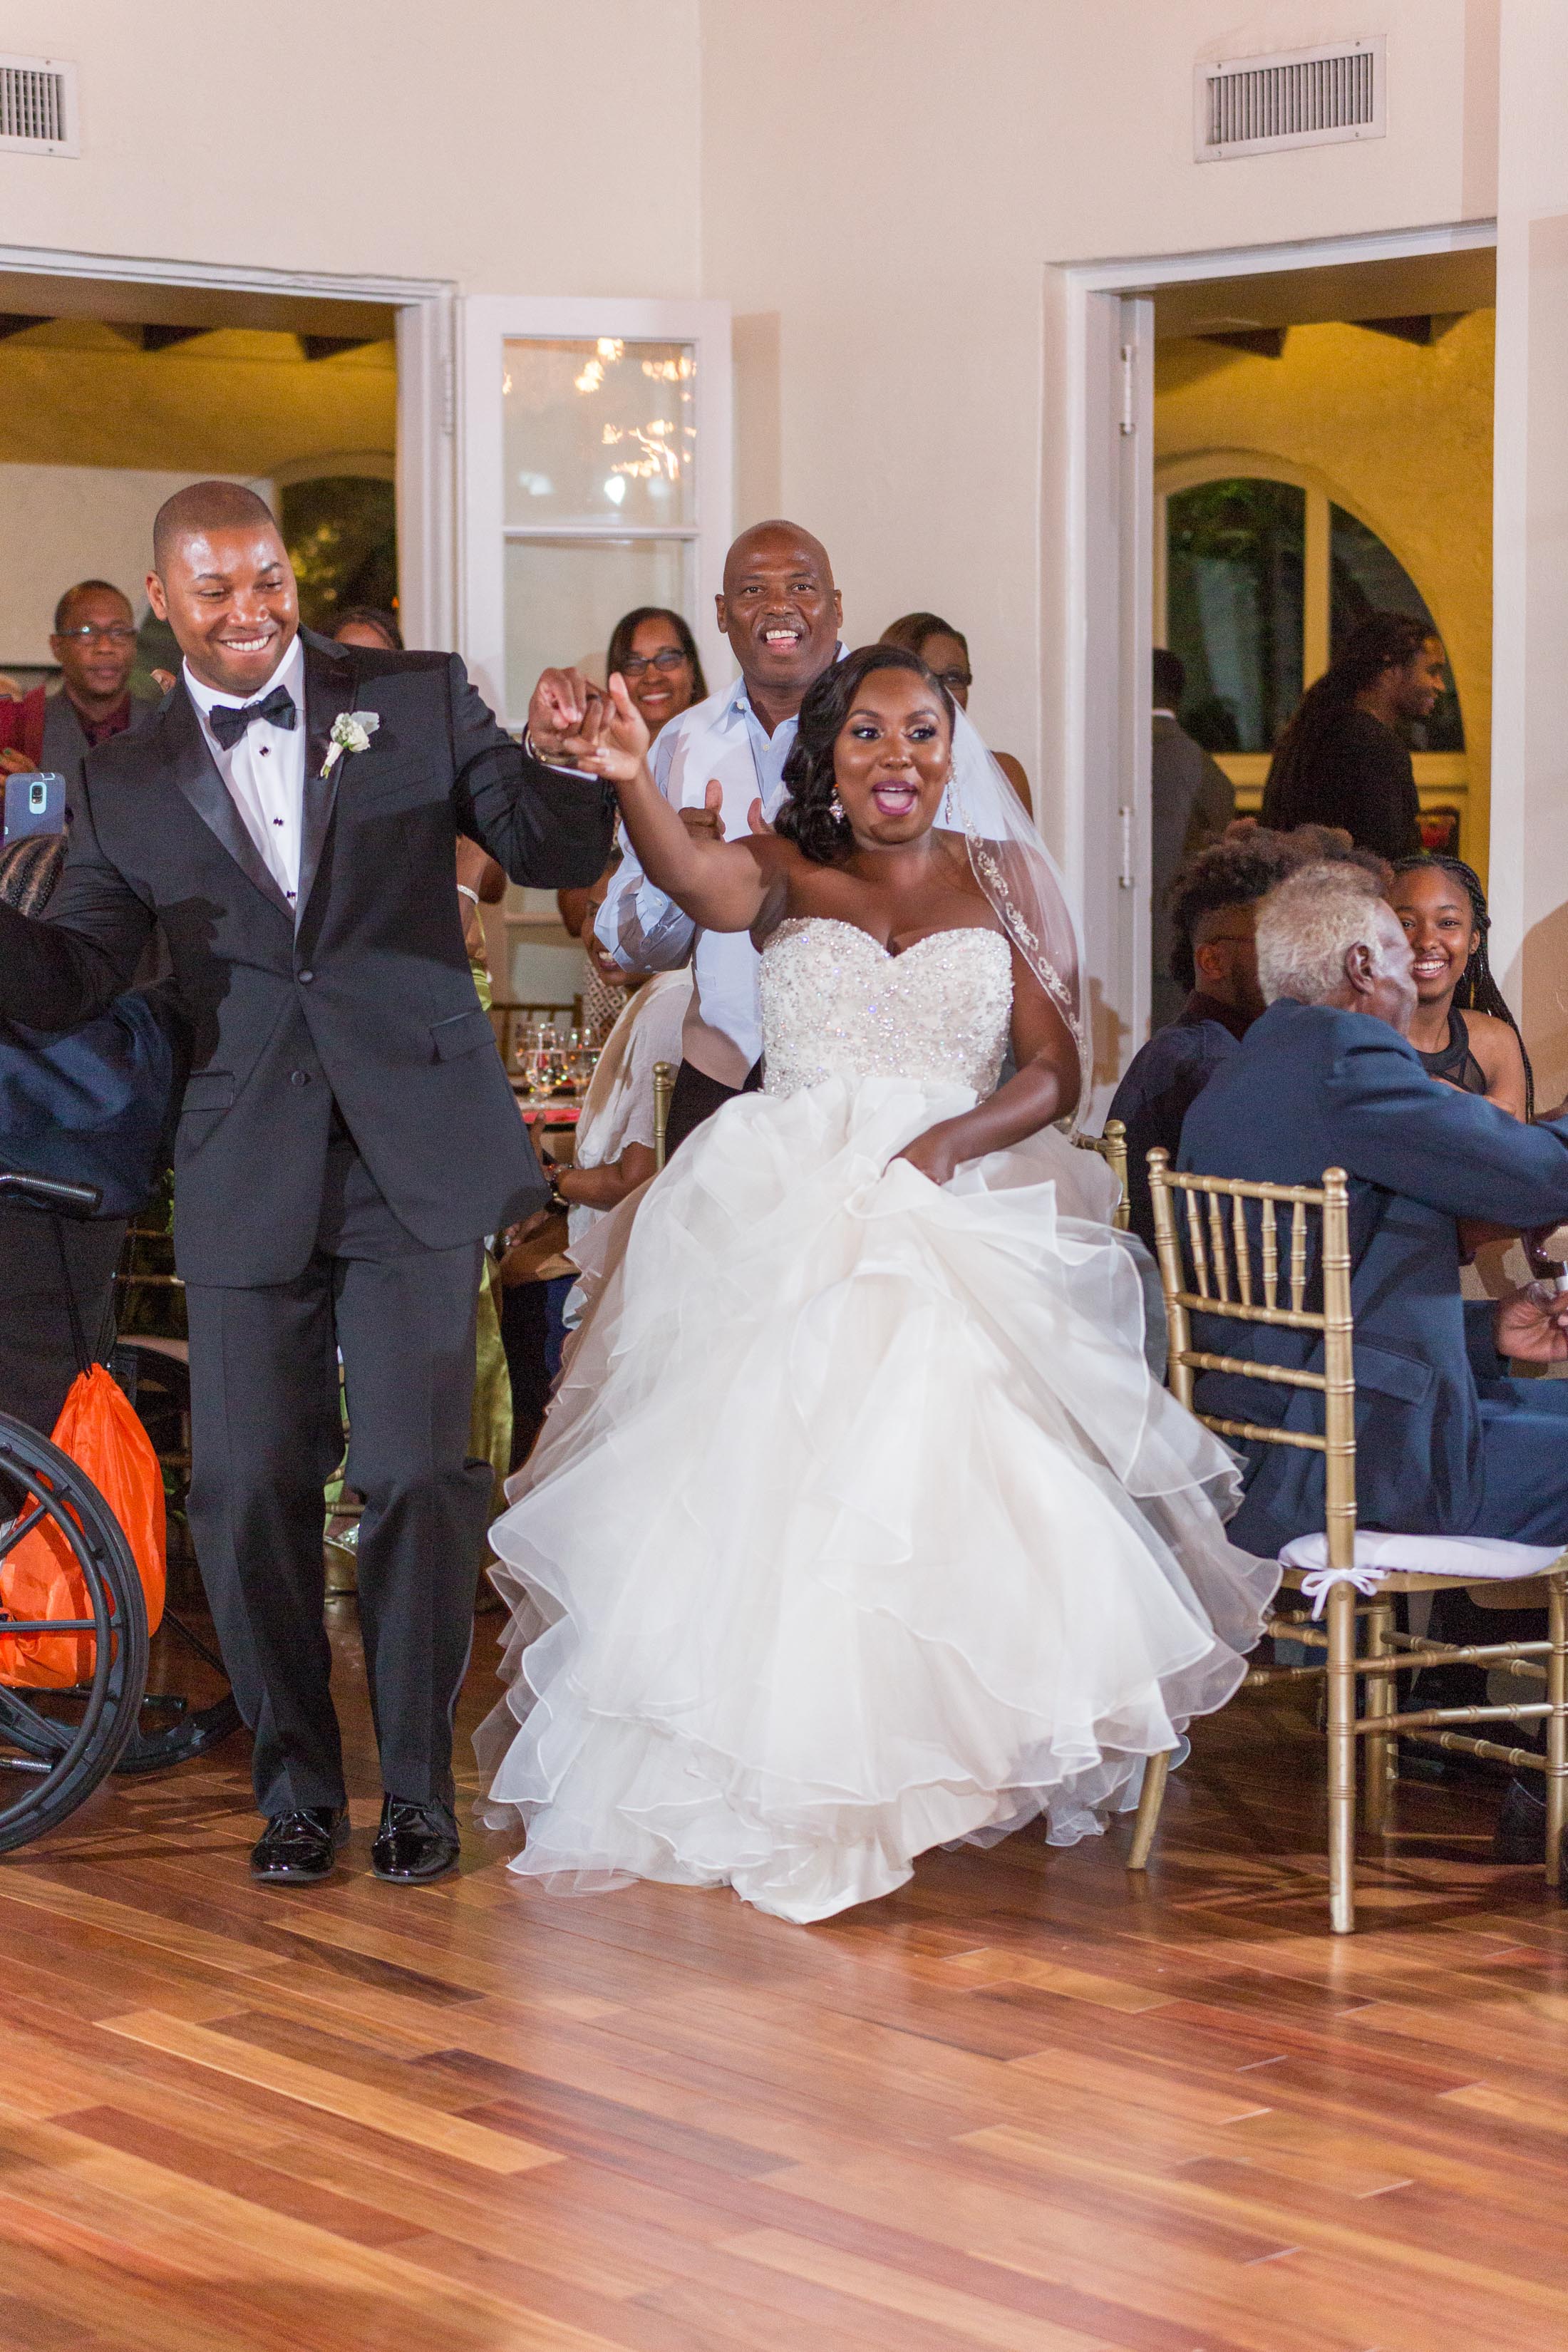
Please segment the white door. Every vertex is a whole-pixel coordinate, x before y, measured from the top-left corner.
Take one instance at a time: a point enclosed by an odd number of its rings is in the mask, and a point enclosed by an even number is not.
[[[637,604],[673,606],[692,625],[713,685],[732,670],[712,617],[731,524],[731,380],[729,307],[721,303],[473,297],[461,302],[458,339],[458,643],[481,690],[508,727],[521,731],[532,684],[542,667],[574,663],[598,675],[615,621]]]

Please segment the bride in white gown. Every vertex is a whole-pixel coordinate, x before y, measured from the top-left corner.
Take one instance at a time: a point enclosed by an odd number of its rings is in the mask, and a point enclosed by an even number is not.
[[[1068,1843],[1135,1799],[1143,1761],[1235,1690],[1279,1570],[1228,1546],[1220,1519],[1237,1494],[1230,1455],[1149,1377],[1137,1266],[1107,1222],[1114,1201],[1108,1171],[1051,1127],[1078,1101],[1078,973],[1070,927],[1040,848],[932,829],[950,779],[952,706],[914,656],[871,646],[838,664],[806,696],[777,833],[724,844],[692,837],[651,783],[641,722],[621,688],[575,756],[616,782],[627,830],[649,877],[707,928],[752,930],[762,943],[765,1088],[731,1100],[609,1225],[595,1300],[513,1505],[491,1533],[512,1617],[503,1669],[508,1693],[479,1735],[492,1823],[521,1816],[527,1844],[510,1867],[571,1892],[646,1879],[731,1887],[763,1911],[814,1921],[896,1888],[931,1845],[995,1839],[1044,1812],[1049,1839]],[[995,1087],[1009,1041],[1018,1074]]]

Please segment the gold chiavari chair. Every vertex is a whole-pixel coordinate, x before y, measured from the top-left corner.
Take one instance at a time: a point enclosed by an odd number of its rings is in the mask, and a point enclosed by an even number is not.
[[[1121,1120],[1109,1120],[1102,1134],[1098,1138],[1081,1132],[1074,1134],[1071,1139],[1079,1148],[1095,1151],[1104,1160],[1116,1177],[1120,1189],[1120,1199],[1111,1222],[1117,1230],[1128,1230],[1130,1216],[1128,1170],[1128,1153],[1125,1125]]]
[[[667,1157],[667,1137],[669,1111],[676,1078],[676,1066],[662,1060],[653,1066],[655,1137],[654,1146],[656,1172],[663,1170]]]
[[[1166,1151],[1149,1153],[1151,1191],[1169,1332],[1170,1388],[1182,1403],[1194,1408],[1195,1375],[1205,1370],[1316,1392],[1323,1398],[1321,1433],[1200,1414],[1221,1435],[1321,1452],[1325,1461],[1327,1569],[1343,1572],[1356,1566],[1355,1394],[1347,1175],[1331,1168],[1317,1188],[1246,1181],[1171,1171]],[[1465,1589],[1473,1580],[1451,1573],[1383,1572],[1370,1599],[1344,1576],[1328,1585],[1326,1630],[1305,1611],[1276,1614],[1265,1630],[1326,1653],[1323,1664],[1254,1670],[1247,1682],[1320,1679],[1326,1682],[1331,1923],[1336,1934],[1353,1930],[1358,1742],[1364,1751],[1363,1819],[1373,1833],[1386,1830],[1399,1734],[1546,1775],[1545,1883],[1559,1884],[1563,1832],[1568,1818],[1568,1553],[1547,1572],[1548,1638],[1491,1644],[1454,1645],[1419,1639],[1395,1629],[1394,1596]],[[1398,1710],[1398,1675],[1455,1662],[1484,1665],[1545,1689],[1545,1698],[1520,1698],[1506,1705]],[[1193,1315],[1321,1334],[1321,1370],[1267,1364],[1193,1347]],[[1545,1719],[1546,1754],[1456,1731],[1453,1725]],[[1152,1842],[1168,1760],[1152,1759],[1134,1838]],[[1522,1600],[1519,1587],[1537,1578],[1537,1566],[1521,1566],[1519,1581],[1488,1581],[1486,1592]],[[1282,1590],[1300,1594],[1306,1570],[1285,1569]],[[1364,1714],[1357,1720],[1357,1694],[1364,1689]]]

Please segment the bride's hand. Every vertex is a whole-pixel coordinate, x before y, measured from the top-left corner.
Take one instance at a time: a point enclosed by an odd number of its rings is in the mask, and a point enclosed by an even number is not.
[[[928,1129],[895,1158],[909,1161],[917,1171],[937,1186],[945,1185],[954,1175],[958,1163],[958,1156],[953,1143],[945,1136],[942,1127]]]
[[[606,694],[589,705],[578,733],[565,738],[565,750],[579,766],[615,783],[630,783],[643,770],[651,739],[644,719],[628,696],[623,677],[617,672],[609,678]]]

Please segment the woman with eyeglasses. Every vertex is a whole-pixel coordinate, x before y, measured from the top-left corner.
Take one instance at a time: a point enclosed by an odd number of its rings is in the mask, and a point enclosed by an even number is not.
[[[962,633],[936,614],[926,611],[908,614],[892,622],[882,633],[879,643],[899,646],[919,657],[961,709],[967,709],[968,692],[973,682],[967,641]],[[993,751],[992,755],[1026,809],[1032,815],[1032,795],[1027,775],[1021,762],[1012,754]]]
[[[619,673],[652,738],[668,721],[707,697],[708,690],[697,646],[689,626],[679,614],[668,608],[644,606],[628,611],[615,626],[606,654],[605,677]]]

